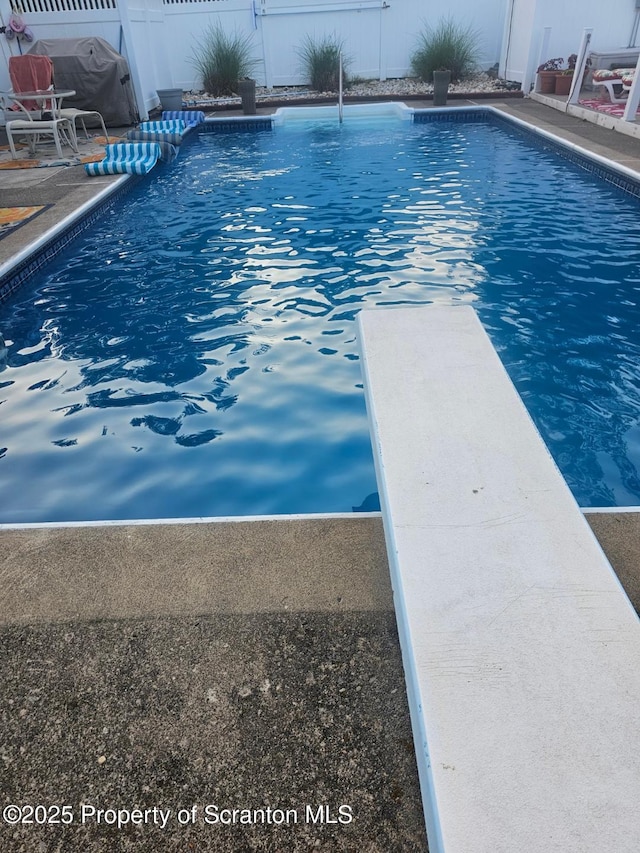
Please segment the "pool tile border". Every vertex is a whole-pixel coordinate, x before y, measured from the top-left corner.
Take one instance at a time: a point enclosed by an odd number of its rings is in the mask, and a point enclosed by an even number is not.
[[[618,169],[603,162],[599,162],[595,155],[585,151],[584,153],[571,146],[564,144],[560,138],[553,138],[549,135],[544,135],[539,131],[532,130],[504,114],[492,111],[489,114],[492,121],[498,125],[520,133],[542,149],[550,149],[557,154],[575,165],[636,198],[640,198],[640,180],[624,174]]]
[[[99,200],[95,206],[60,230],[51,240],[31,255],[22,260],[4,276],[0,280],[0,304],[58,255],[78,236],[102,216],[106,208],[122,198],[126,194],[139,182],[139,178],[131,176],[130,180],[125,181],[107,196]]]
[[[207,120],[197,128],[200,133],[222,133],[242,131],[248,132],[269,131],[273,129],[273,121],[272,116],[260,117],[253,118],[249,117],[233,119],[215,119]]]
[[[428,108],[423,110],[415,109],[413,119],[415,124],[430,123],[485,123],[491,120],[493,114],[485,108],[469,108],[462,107],[458,108],[450,108],[440,111],[432,108]]]

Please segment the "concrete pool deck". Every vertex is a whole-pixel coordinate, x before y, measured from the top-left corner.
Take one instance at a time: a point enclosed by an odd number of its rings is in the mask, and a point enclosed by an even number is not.
[[[363,517],[351,519],[25,529],[2,532],[0,627],[3,731],[0,779],[4,804],[71,804],[77,816],[80,802],[100,808],[170,808],[171,818],[166,830],[150,825],[117,830],[77,817],[72,827],[0,826],[2,851],[75,850],[210,851],[280,850],[395,851],[426,849],[424,826],[380,519]],[[280,809],[294,812],[298,822],[220,826],[202,822],[207,804],[232,809]],[[178,810],[198,807],[195,823],[178,824]]]
[[[0,774],[3,804],[72,805],[73,825],[0,827],[0,848],[8,853],[39,850],[243,851],[247,850],[414,851],[426,849],[423,817],[380,517],[359,517],[164,525],[127,525],[33,528],[0,531],[0,623],[3,737]],[[102,188],[79,167],[0,172],[0,205],[53,204],[47,212],[0,241],[0,262],[37,239],[50,222],[59,221]],[[640,172],[640,142],[525,100],[505,102],[500,108]],[[623,512],[587,516],[636,609],[640,608],[640,516]],[[219,825],[202,821],[206,804],[238,809],[288,809],[289,823]],[[160,813],[147,813],[148,823],[118,830],[87,809],[83,825],[80,803],[104,809],[170,809],[165,830]],[[353,810],[339,815],[341,804]]]

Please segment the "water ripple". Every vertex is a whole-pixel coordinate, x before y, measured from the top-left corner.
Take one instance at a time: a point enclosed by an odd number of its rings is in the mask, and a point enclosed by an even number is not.
[[[329,126],[250,134],[206,135],[187,146],[172,168],[144,183],[73,244],[73,251],[3,307],[2,398],[2,519],[12,521],[334,511],[374,506],[376,489],[353,323],[360,309],[377,305],[473,302],[580,504],[640,503],[640,343],[636,340],[640,311],[639,219],[637,203],[548,152],[487,126],[448,124],[376,129]],[[616,222],[616,241],[602,241],[601,221]]]

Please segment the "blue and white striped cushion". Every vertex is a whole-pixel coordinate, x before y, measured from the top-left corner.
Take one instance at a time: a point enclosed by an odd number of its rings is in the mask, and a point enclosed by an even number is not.
[[[137,129],[144,132],[164,132],[176,134],[183,134],[187,126],[183,120],[163,120],[161,121],[154,121],[142,122]]]
[[[161,116],[162,120],[183,120],[188,127],[192,127],[204,122],[205,120],[205,114],[201,111],[163,111]]]
[[[159,142],[165,142],[177,146],[181,145],[183,138],[183,133],[174,133],[167,131],[128,130],[127,135],[127,139],[133,141]]]
[[[89,176],[126,173],[130,174],[143,175],[150,171],[156,164],[162,153],[161,147],[158,143],[143,142],[125,143],[107,144],[105,149],[106,155],[104,160],[99,163],[85,163],[85,170]]]

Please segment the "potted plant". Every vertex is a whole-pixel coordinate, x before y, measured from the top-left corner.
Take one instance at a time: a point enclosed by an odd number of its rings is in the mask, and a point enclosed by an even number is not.
[[[479,37],[477,31],[471,27],[461,25],[451,18],[441,19],[435,28],[427,28],[419,34],[416,48],[410,58],[411,68],[414,75],[424,82],[430,82],[434,71],[442,69],[451,71],[451,80],[459,80],[475,71],[479,55],[478,46]]]
[[[555,94],[562,95],[569,95],[571,84],[575,70],[578,57],[575,53],[569,56],[567,62],[567,68],[557,72],[555,82]],[[590,56],[586,62],[582,82],[582,86],[586,79],[591,63]]]
[[[202,41],[193,48],[192,62],[202,78],[205,91],[215,97],[228,97],[237,94],[241,96],[243,111],[255,113],[255,81],[248,77],[249,72],[258,62],[252,58],[253,48],[252,36],[238,33],[228,34],[219,23],[209,26],[203,33]]]
[[[555,94],[565,96],[569,95],[575,67],[573,68],[569,67],[556,73],[555,80],[555,89],[554,87]]]
[[[449,17],[440,20],[435,28],[427,28],[419,35],[416,48],[410,58],[411,68],[415,76],[426,83],[433,81],[434,89],[434,105],[442,106],[446,104],[449,82],[462,79],[473,72],[477,66],[478,52],[478,33],[473,28],[458,24],[453,18]]]
[[[539,92],[543,94],[553,94],[555,91],[555,83],[558,72],[562,67],[564,60],[563,58],[554,58],[547,61],[539,66],[537,71],[539,82]]]

